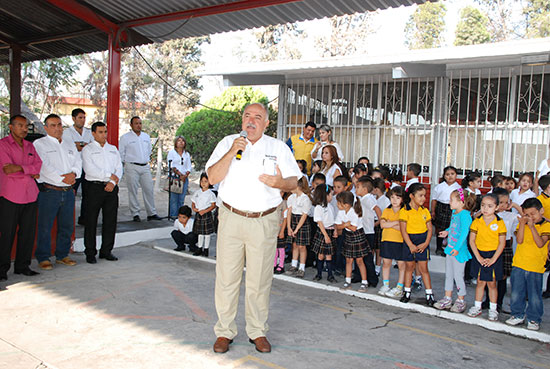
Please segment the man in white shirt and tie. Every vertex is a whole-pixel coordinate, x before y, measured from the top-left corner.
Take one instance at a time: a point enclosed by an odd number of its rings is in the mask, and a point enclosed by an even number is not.
[[[50,270],[53,266],[49,259],[51,255],[51,233],[55,218],[57,220],[57,231],[55,255],[57,264],[62,264],[72,266],[77,263],[68,256],[71,245],[71,238],[74,227],[74,218],[75,196],[73,187],[82,170],[82,165],[80,155],[71,141],[62,140],[63,132],[62,121],[58,115],[51,114],[46,117],[44,127],[48,135],[35,141],[34,146],[42,161],[42,165],[39,178],[37,180],[39,189],[38,202],[38,224],[37,247],[35,254],[41,269]]]
[[[84,239],[86,259],[88,263],[93,264],[97,262],[95,256],[97,252],[96,243],[96,231],[99,212],[101,210],[103,215],[102,232],[102,242],[99,253],[99,258],[114,261],[118,260],[112,253],[117,225],[118,195],[119,188],[118,184],[123,172],[122,164],[119,152],[116,147],[107,143],[107,128],[104,122],[97,122],[92,125],[92,133],[94,141],[82,149],[82,163],[88,185],[87,211],[85,225]]]
[[[254,103],[245,107],[242,118],[242,130],[247,131],[247,138],[236,134],[227,136],[219,142],[206,165],[206,169],[210,183],[220,183],[219,192],[219,225],[218,230],[215,299],[216,310],[219,318],[214,329],[217,339],[213,347],[215,353],[226,353],[229,349],[229,345],[237,334],[237,326],[235,322],[243,267],[246,262],[246,307],[245,314],[247,335],[258,351],[263,353],[271,351],[271,346],[266,337],[270,290],[273,276],[273,262],[275,254],[280,213],[276,211],[282,201],[280,190],[288,192],[297,187],[297,178],[302,175],[288,146],[284,142],[263,134],[269,123],[267,108],[263,104]],[[235,157],[239,151],[243,154],[240,160]]]
[[[64,130],[62,139],[73,144],[78,152],[79,157],[81,158],[81,151],[86,145],[93,141],[93,137],[89,128],[84,127],[86,120],[86,114],[84,110],[80,108],[72,109],[72,118],[74,125]],[[85,200],[86,196],[86,182],[84,177],[84,173],[80,173],[77,177],[76,182],[73,187],[75,194],[77,193],[80,185],[82,185],[81,195],[81,203],[80,214],[77,223],[84,226],[84,224],[86,209],[86,204]]]
[[[157,214],[154,201],[153,182],[149,163],[152,149],[151,140],[147,133],[142,132],[142,122],[139,117],[135,116],[130,119],[131,131],[121,136],[119,144],[121,158],[124,165],[125,175],[128,187],[129,203],[131,213],[135,222],[141,221],[139,215],[140,211],[140,207],[138,199],[138,190],[141,185],[141,187],[148,220],[159,220],[161,219]]]

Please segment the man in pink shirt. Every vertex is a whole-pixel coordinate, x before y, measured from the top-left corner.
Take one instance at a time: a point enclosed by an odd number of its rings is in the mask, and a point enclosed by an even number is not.
[[[9,124],[10,135],[0,140],[0,251],[0,281],[7,280],[7,273],[11,265],[11,251],[17,228],[19,226],[17,233],[17,250],[13,273],[30,276],[39,274],[29,268],[35,236],[36,229],[38,188],[35,180],[38,176],[41,168],[42,162],[31,142],[24,140],[28,132],[27,119],[21,115],[11,116]]]

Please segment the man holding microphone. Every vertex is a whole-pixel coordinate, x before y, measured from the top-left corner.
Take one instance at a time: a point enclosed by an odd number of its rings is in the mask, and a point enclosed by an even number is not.
[[[267,107],[259,103],[253,103],[245,107],[242,118],[242,130],[247,132],[247,138],[237,134],[227,136],[219,142],[206,165],[206,170],[211,184],[219,183],[219,198],[220,202],[217,253],[215,296],[216,309],[219,319],[214,328],[217,339],[213,348],[216,353],[226,353],[237,332],[235,320],[243,268],[246,260],[246,309],[245,314],[247,335],[259,352],[271,352],[271,346],[266,338],[270,291],[273,277],[273,262],[275,253],[279,220],[276,210],[282,201],[280,191],[290,191],[297,186],[297,180],[301,173],[289,148],[283,142],[263,134],[269,124]]]

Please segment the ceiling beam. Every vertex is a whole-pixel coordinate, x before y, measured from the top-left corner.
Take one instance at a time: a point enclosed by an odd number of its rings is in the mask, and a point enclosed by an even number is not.
[[[115,23],[96,13],[91,9],[81,4],[74,0],[46,0],[47,2],[79,19],[108,34],[116,34],[119,30],[120,27]]]
[[[123,25],[128,28],[168,22],[213,15],[252,9],[302,1],[304,0],[241,0],[234,2],[186,10],[136,19],[124,22]],[[47,0],[50,1],[60,1],[58,0]]]

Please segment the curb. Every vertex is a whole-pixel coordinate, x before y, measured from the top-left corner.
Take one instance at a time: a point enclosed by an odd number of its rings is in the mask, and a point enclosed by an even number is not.
[[[274,275],[273,278],[279,280],[320,290],[335,292],[368,300],[378,302],[378,303],[424,314],[445,319],[477,326],[493,331],[498,332],[507,333],[514,336],[525,338],[545,343],[550,343],[550,334],[537,331],[531,331],[524,328],[509,326],[504,323],[498,322],[494,322],[483,319],[469,317],[465,314],[454,313],[425,306],[413,303],[402,303],[394,299],[370,293],[363,293],[351,290],[344,291],[337,287],[326,285],[311,281],[303,280],[283,275]],[[216,265],[216,260],[207,258],[194,256],[157,246],[151,247],[156,250],[188,259],[201,261]]]

